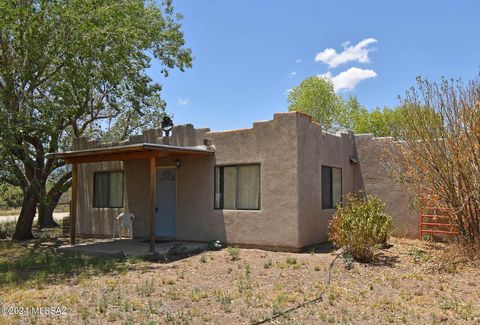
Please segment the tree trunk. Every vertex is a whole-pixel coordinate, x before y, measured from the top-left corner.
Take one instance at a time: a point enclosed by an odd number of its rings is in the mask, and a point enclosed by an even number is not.
[[[58,203],[58,199],[56,202],[41,202],[39,203],[38,212],[38,219],[37,226],[40,228],[52,228],[60,226],[55,222],[55,221],[53,217],[53,212]]]
[[[32,230],[32,226],[36,211],[37,202],[38,198],[34,190],[30,188],[29,190],[25,191],[21,210],[20,215],[16,224],[15,232],[13,236],[13,240],[28,240],[33,238]]]
[[[46,193],[45,189],[43,193],[47,194],[42,194],[42,198],[39,203],[39,218],[37,224],[39,228],[51,228],[60,226],[55,222],[53,216],[53,212],[57,205],[62,195],[70,186],[70,182],[68,181],[71,177],[70,173],[66,173],[64,177],[63,177]]]

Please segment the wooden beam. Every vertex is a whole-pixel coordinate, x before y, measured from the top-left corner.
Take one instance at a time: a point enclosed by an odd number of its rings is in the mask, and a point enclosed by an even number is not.
[[[51,153],[47,154],[47,159],[62,159],[68,161],[72,161],[75,159],[94,157],[101,157],[115,155],[146,153],[154,151],[167,152],[174,154],[189,156],[195,156],[200,155],[205,156],[214,154],[214,150],[208,149],[201,149],[193,147],[187,147],[173,146],[151,143],[143,143],[141,144],[125,145],[119,146],[107,147],[63,152]],[[137,159],[144,159],[142,158],[134,158]]]
[[[78,184],[77,186],[78,180],[77,171],[78,165],[73,163],[72,168],[72,192],[70,212],[70,222],[69,226],[70,236],[70,243],[73,247],[75,245],[76,241],[75,234],[76,236],[76,228],[77,206],[77,200]]]
[[[151,157],[156,157],[160,158],[164,157],[168,157],[168,151],[153,151],[131,152],[127,153],[107,154],[86,156],[73,158],[66,158],[65,160],[69,163],[91,163],[96,162],[115,161],[138,160],[142,160],[147,159]]]
[[[150,211],[149,215],[150,233],[150,252],[155,252],[155,209],[156,201],[155,203],[156,197],[156,157],[150,157]]]

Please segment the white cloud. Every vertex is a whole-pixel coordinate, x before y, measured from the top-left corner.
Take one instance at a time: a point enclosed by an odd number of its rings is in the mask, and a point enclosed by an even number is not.
[[[316,62],[322,62],[328,64],[329,68],[334,68],[342,64],[352,61],[363,63],[370,63],[369,53],[376,48],[367,48],[370,44],[378,42],[373,38],[368,38],[359,42],[358,44],[351,46],[349,42],[342,43],[342,47],[345,49],[341,53],[337,53],[335,49],[328,48],[316,54],[315,59]]]
[[[297,59],[296,62],[297,63],[302,63],[302,60],[301,59]]]
[[[290,77],[295,77],[293,76],[297,75],[297,72],[295,71],[291,72],[287,75]]]
[[[340,73],[335,76],[333,76],[331,72],[329,72],[317,76],[322,77],[329,79],[333,82],[335,92],[338,92],[342,90],[352,90],[362,81],[371,78],[377,77],[377,73],[373,70],[367,69],[363,69],[352,67],[347,70]]]
[[[177,100],[177,104],[181,106],[185,106],[189,104],[190,103],[190,99],[188,98],[180,98]]]

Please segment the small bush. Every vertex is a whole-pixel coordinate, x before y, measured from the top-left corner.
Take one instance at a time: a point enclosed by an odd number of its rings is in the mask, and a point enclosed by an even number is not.
[[[386,205],[378,198],[373,196],[369,196],[365,199],[358,195],[349,193],[346,197],[346,202],[345,206],[337,205],[337,210],[332,219],[329,225],[329,235],[330,239],[335,245],[343,248],[346,253],[351,255],[356,261],[367,262],[373,259],[375,247],[385,243],[390,235],[392,226],[392,220],[390,216],[386,215],[384,211]]]
[[[297,263],[297,259],[294,257],[287,257],[286,262],[289,265],[296,265]]]
[[[272,259],[270,259],[264,263],[264,267],[265,269],[269,269],[272,265],[273,264]]]
[[[237,247],[228,246],[227,248],[227,252],[230,256],[230,259],[233,261],[239,260],[240,258],[240,249],[241,248]]]

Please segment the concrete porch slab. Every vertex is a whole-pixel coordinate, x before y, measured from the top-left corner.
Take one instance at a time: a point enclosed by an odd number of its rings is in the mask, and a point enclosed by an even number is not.
[[[132,257],[140,257],[153,255],[149,250],[149,242],[144,240],[136,240],[122,239],[110,240],[100,239],[91,239],[82,241],[75,246],[65,245],[58,248],[62,251],[80,253],[91,255],[111,257],[122,255]],[[157,243],[155,246],[155,253],[160,256],[168,254],[170,249],[176,245],[182,245],[184,254],[196,253],[207,249],[208,244],[199,242],[193,242],[173,241],[171,242]]]

